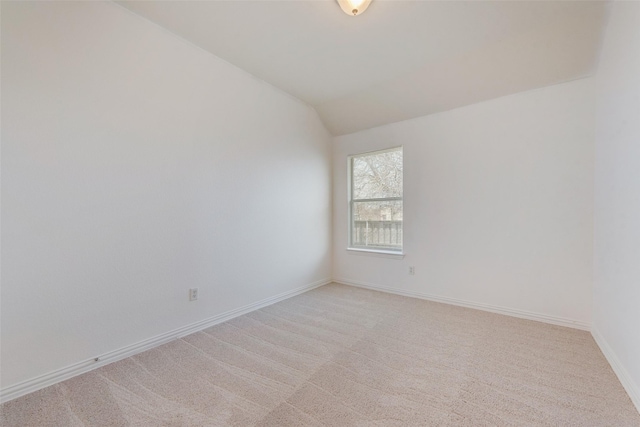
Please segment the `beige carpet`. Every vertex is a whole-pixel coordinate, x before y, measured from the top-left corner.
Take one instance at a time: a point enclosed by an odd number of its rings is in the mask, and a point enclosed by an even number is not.
[[[268,307],[4,404],[1,415],[2,426],[349,426],[371,425],[386,426],[640,426],[640,416],[588,332],[580,331],[473,310],[332,284]]]

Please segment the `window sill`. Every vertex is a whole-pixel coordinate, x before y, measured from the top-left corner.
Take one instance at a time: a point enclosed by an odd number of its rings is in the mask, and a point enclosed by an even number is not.
[[[405,252],[388,251],[382,250],[358,248],[346,248],[347,252],[353,255],[375,256],[392,259],[403,259],[405,255]]]

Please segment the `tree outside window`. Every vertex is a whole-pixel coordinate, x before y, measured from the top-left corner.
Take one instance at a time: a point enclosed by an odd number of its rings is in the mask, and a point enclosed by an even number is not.
[[[355,248],[402,252],[403,190],[403,152],[402,147],[392,149],[351,156],[349,162],[351,184],[350,193],[350,247]]]

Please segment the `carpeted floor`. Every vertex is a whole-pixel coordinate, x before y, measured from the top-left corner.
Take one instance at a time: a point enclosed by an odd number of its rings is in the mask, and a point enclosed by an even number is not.
[[[12,401],[2,405],[1,426],[320,426],[490,426],[640,426],[640,416],[588,332],[334,284],[328,285]]]

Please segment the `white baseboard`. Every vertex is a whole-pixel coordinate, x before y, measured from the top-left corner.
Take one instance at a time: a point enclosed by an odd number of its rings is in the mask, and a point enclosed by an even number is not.
[[[245,314],[292,297],[318,287],[331,283],[331,279],[324,279],[262,300],[185,326],[122,348],[91,359],[82,361],[66,367],[5,388],[0,391],[0,404],[16,398],[52,385],[100,367],[123,359],[207,328]]]
[[[344,279],[334,279],[334,282],[346,285],[365,288],[399,295],[417,298],[442,303],[486,311],[494,313],[552,324],[577,329],[589,331],[591,325],[585,322],[561,317],[521,310],[503,307],[463,300],[417,292],[404,290]]]
[[[638,411],[640,413],[640,385],[636,384],[615,353],[604,338],[596,328],[592,326],[592,336],[607,360]]]

